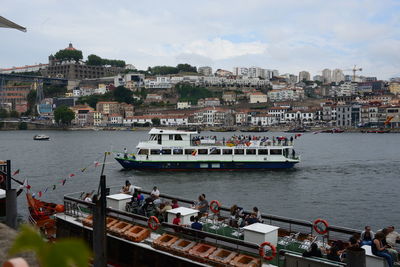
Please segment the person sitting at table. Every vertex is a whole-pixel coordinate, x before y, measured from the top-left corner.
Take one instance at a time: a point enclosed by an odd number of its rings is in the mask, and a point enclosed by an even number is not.
[[[197,216],[191,216],[190,219],[191,223],[192,221],[191,226],[191,228],[197,230],[201,231],[203,226],[199,221],[199,217]]]
[[[159,197],[160,193],[157,187],[158,186],[154,186],[152,192],[151,190],[151,194],[150,195],[155,197]]]

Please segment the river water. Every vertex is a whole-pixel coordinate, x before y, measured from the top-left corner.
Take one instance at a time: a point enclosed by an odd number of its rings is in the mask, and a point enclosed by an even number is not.
[[[359,133],[319,134],[305,133],[295,143],[296,154],[301,154],[302,162],[292,170],[287,171],[191,172],[154,172],[122,171],[122,167],[111,157],[106,160],[105,171],[109,185],[122,185],[126,179],[148,190],[157,185],[162,193],[196,199],[199,194],[205,193],[208,200],[217,199],[224,205],[229,206],[236,203],[248,210],[257,205],[263,213],[272,214],[312,221],[320,217],[335,225],[360,229],[365,225],[371,225],[374,230],[392,224],[400,228],[400,213],[398,213],[400,160],[400,136],[396,134],[363,134]],[[27,178],[34,192],[43,191],[42,201],[62,202],[63,194],[79,191],[90,191],[97,188],[101,166],[95,167],[94,161],[101,161],[105,151],[122,151],[125,146],[132,152],[138,141],[147,139],[147,131],[43,131],[39,133],[51,136],[51,141],[32,141],[35,131],[1,131],[0,136],[0,160],[12,159],[12,170],[20,169],[20,173],[14,177],[21,180]],[[27,210],[24,196],[20,195],[18,202],[18,211],[22,218],[26,218]],[[228,136],[241,133],[217,133],[203,132],[202,135]],[[286,134],[280,133],[262,133],[270,137]],[[64,187],[60,182],[66,178]],[[75,174],[71,179],[69,174]],[[80,170],[87,167],[85,171]]]

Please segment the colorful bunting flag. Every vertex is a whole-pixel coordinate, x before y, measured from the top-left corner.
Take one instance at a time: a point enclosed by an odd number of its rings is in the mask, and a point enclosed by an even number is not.
[[[100,162],[96,161],[94,162],[95,166],[96,167],[100,165]]]
[[[38,194],[39,199],[42,195],[42,192],[40,190],[38,193]]]
[[[53,185],[53,190],[57,189],[56,188],[56,185]]]
[[[14,176],[18,174],[19,174],[20,170],[18,168],[12,175]]]
[[[65,178],[62,182],[62,185],[64,185],[66,181],[66,180]]]
[[[86,168],[82,168],[81,171],[82,172],[86,171],[87,168],[85,167]]]
[[[70,178],[75,176],[76,175],[72,173],[72,174],[69,175]]]

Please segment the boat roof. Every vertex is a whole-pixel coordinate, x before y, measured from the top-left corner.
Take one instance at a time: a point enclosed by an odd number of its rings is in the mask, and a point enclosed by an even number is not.
[[[182,134],[187,135],[198,134],[198,132],[196,131],[188,131],[176,130],[164,129],[152,128],[149,132],[149,134]]]

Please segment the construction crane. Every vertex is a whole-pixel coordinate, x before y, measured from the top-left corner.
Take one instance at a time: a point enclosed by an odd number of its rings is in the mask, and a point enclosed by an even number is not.
[[[351,69],[346,69],[342,71],[351,71],[353,72],[353,76],[352,81],[355,82],[356,74],[357,71],[362,71],[362,68],[357,68],[357,67],[355,64],[354,67]]]

